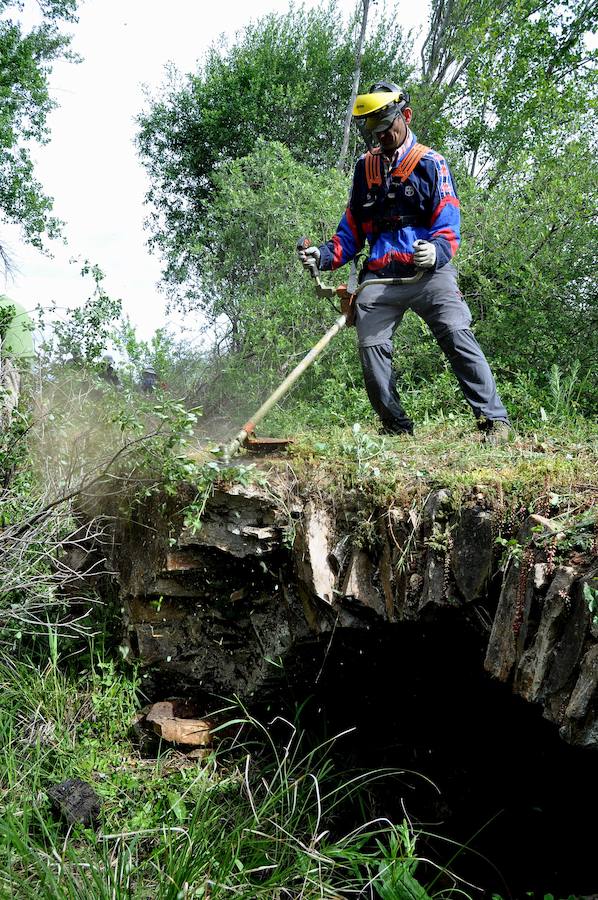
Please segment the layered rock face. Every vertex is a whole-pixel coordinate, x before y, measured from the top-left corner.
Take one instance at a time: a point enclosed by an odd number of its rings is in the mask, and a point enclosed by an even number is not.
[[[505,562],[496,540],[505,522],[480,494],[456,508],[447,490],[433,491],[418,505],[380,509],[358,522],[354,512],[321,499],[275,495],[264,488],[236,486],[216,491],[205,510],[201,528],[195,533],[173,526],[174,518],[164,511],[140,509],[136,520],[116,525],[113,563],[125,619],[125,640],[130,656],[176,690],[204,690],[245,700],[277,689],[286,661],[303,642],[341,637],[344,629],[398,628],[404,622],[427,622],[442,613],[476,620],[488,675],[510,684],[518,695],[543,707],[543,714],[557,726],[563,739],[578,745],[598,746],[598,629],[586,598],[598,585],[598,567],[593,545],[586,553],[559,551],[559,564],[554,563],[557,534],[549,520],[536,516],[515,524],[512,558]]]

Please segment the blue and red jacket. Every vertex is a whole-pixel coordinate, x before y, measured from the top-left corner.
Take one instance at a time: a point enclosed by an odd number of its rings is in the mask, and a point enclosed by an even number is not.
[[[369,188],[366,176],[366,153],[356,163],[348,206],[333,237],[327,243],[320,246],[320,270],[333,270],[351,261],[361,251],[367,239],[370,246],[370,254],[364,269],[380,276],[406,276],[414,274],[413,255],[413,242],[419,239],[433,242],[436,247],[435,269],[441,268],[452,259],[460,243],[460,204],[450,171],[444,158],[432,149],[427,152],[404,183],[396,176],[396,168],[416,142],[415,136],[410,131],[407,139],[389,165],[381,154],[374,156],[375,164],[381,167],[381,184]]]

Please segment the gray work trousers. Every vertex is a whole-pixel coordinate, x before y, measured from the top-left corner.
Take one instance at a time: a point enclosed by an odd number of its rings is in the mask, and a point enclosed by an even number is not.
[[[499,397],[490,367],[475,337],[470,329],[471,313],[458,288],[456,272],[451,263],[436,271],[425,273],[419,282],[409,285],[388,285],[376,284],[376,276],[365,275],[371,286],[363,288],[356,303],[356,324],[360,354],[366,390],[372,406],[379,416],[386,430],[393,432],[412,431],[413,423],[401,405],[396,388],[396,377],[392,365],[392,338],[406,311],[410,309],[416,313],[427,323],[447,358],[458,381],[464,396],[477,419],[508,421],[508,414]]]

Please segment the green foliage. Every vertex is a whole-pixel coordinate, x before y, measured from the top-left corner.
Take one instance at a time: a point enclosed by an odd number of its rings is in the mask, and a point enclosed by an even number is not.
[[[557,531],[548,531],[539,526],[535,538],[535,543],[546,550],[550,549],[550,553],[553,562],[565,564],[571,553],[582,553],[587,556],[592,555],[598,523],[598,516],[595,509],[576,509],[559,512],[559,508],[565,500],[558,494],[553,492],[550,499],[552,515],[551,519]],[[584,591],[585,599],[590,599],[592,589],[586,585],[588,591]]]
[[[410,77],[417,135],[448,155],[458,176],[463,212],[463,245],[457,258],[463,293],[476,315],[476,329],[516,422],[530,425],[544,417],[556,421],[597,414],[593,372],[598,357],[596,309],[593,298],[596,234],[595,146],[590,128],[595,107],[595,56],[585,45],[585,34],[595,27],[591,3],[581,0],[539,7],[530,0],[515,3],[440,1],[432,3],[429,34],[423,49],[421,81],[410,64],[408,43],[393,43],[395,32],[381,16],[371,33],[362,71],[362,87],[374,76]],[[218,395],[209,406],[227,405],[227,397],[240,392],[249,404],[261,400],[318,335],[323,316],[294,260],[295,239],[306,232],[318,243],[330,236],[344,206],[348,184],[330,168],[340,141],[351,67],[354,24],[344,32],[328,8],[265,18],[239,35],[230,47],[213,48],[199,74],[172,83],[167,97],[153,101],[140,121],[139,149],[151,177],[152,241],[166,261],[166,281],[175,299],[187,308],[199,307],[216,324],[216,364],[206,380],[218,381]],[[343,336],[303,379],[286,408],[295,407],[298,424],[346,423],[370,416],[350,336]],[[454,379],[433,340],[415,319],[407,319],[396,340],[399,383],[408,408],[419,420],[468,414]]]
[[[71,311],[66,318],[46,325],[45,339],[36,376],[37,390],[32,398],[28,389],[22,400],[34,407],[28,416],[17,410],[8,428],[3,429],[0,440],[0,632],[16,646],[28,636],[46,632],[50,624],[63,635],[80,638],[91,630],[98,599],[91,588],[83,591],[85,579],[71,567],[65,548],[86,548],[89,539],[103,530],[92,507],[82,525],[83,495],[93,508],[93,496],[104,489],[113,496],[121,494],[139,501],[158,492],[174,495],[183,481],[200,477],[202,469],[189,458],[188,451],[200,410],[187,408],[180,400],[164,393],[161,388],[149,396],[139,392],[135,363],[123,361],[119,388],[106,382],[96,357],[109,345],[118,346],[125,325],[120,318],[120,303],[111,299],[102,288],[102,274],[97,267],[86,265],[82,273],[93,275],[95,292],[86,305]],[[137,344],[131,331],[127,330],[127,345],[136,360],[151,352],[151,347]],[[101,569],[92,562],[86,575],[100,574]],[[73,514],[73,503],[78,503],[78,517]]]
[[[149,395],[139,390],[139,367],[151,361],[163,379],[170,380],[174,359],[186,375],[192,354],[180,349],[166,333],[158,333],[148,345],[138,341],[130,324],[122,319],[120,302],[108,297],[103,287],[103,273],[87,262],[81,273],[93,277],[94,293],[87,303],[60,319],[43,318],[44,340],[36,374],[36,389],[29,418],[17,411],[10,429],[3,430],[0,445],[0,464],[4,487],[0,502],[0,631],[16,645],[27,635],[44,633],[51,621],[61,634],[79,637],[89,632],[97,599],[92,591],[73,596],[71,581],[80,587],[84,579],[63,560],[63,545],[78,546],[106,526],[96,519],[96,496],[109,495],[116,511],[124,505],[129,516],[132,506],[154,499],[165,504],[185,487],[191,492],[187,506],[177,512],[189,528],[199,530],[205,505],[217,484],[236,482],[246,484],[260,476],[248,465],[221,466],[208,456],[193,454],[200,408],[175,395],[162,381]],[[105,379],[105,365],[97,359],[108,347],[117,355],[118,384]]]
[[[99,357],[117,337],[117,324],[121,323],[122,309],[122,301],[109,297],[103,286],[104,274],[98,266],[86,260],[81,270],[81,277],[91,276],[94,284],[93,294],[82,306],[69,310],[65,319],[54,318],[48,322],[49,311],[40,307],[38,311],[40,323],[45,330],[45,339],[40,348],[47,362],[64,361],[70,359],[77,365],[88,365],[98,361]]]
[[[588,606],[588,608],[592,617],[592,622],[594,626],[598,626],[598,588],[594,588],[586,583],[583,587],[583,596]]]
[[[396,502],[408,506],[413,498],[434,487],[448,489],[456,503],[472,494],[480,493],[489,498],[511,497],[516,504],[526,507],[545,494],[547,484],[551,484],[554,496],[559,498],[559,508],[586,509],[592,487],[598,479],[598,459],[595,429],[591,423],[580,424],[575,432],[570,426],[565,431],[547,423],[507,445],[492,447],[483,443],[467,423],[436,421],[418,429],[414,437],[373,436],[360,429],[333,427],[298,434],[292,452],[297,464],[317,467],[320,484],[324,480],[332,493],[356,492],[359,496],[357,504],[369,513],[372,501],[383,507]],[[576,534],[575,540],[586,540],[592,526],[584,518],[579,522],[583,535]]]
[[[523,560],[524,548],[515,538],[511,538],[507,539],[502,536],[497,536],[495,543],[503,548],[503,552],[500,565],[503,571],[511,561],[515,561],[519,563]]]
[[[131,507],[158,496],[162,502],[178,497],[183,488],[193,492],[180,514],[186,527],[199,532],[204,509],[217,484],[248,484],[262,477],[254,466],[241,464],[223,465],[208,454],[196,452],[196,432],[202,408],[190,405],[172,392],[173,385],[159,384],[153,393],[142,393],[137,379],[138,361],[143,358],[155,360],[165,378],[169,379],[171,360],[168,353],[175,344],[163,334],[156,335],[150,345],[138,343],[129,324],[115,318],[120,307],[100,290],[100,295],[78,310],[72,311],[66,321],[56,323],[48,335],[35,404],[32,453],[45,496],[64,498],[64,503],[86,497],[79,506],[92,517],[96,512],[93,496],[107,491],[116,510],[123,507],[129,516]],[[96,362],[98,353],[109,343],[129,355],[118,364],[119,384],[106,382],[102,365]],[[14,526],[20,530],[19,515],[22,510],[16,509]],[[11,549],[9,532],[5,536]]]
[[[105,371],[105,364],[101,358],[107,351],[112,355],[117,375],[123,388],[137,392],[143,368],[151,364],[156,371],[159,388],[178,399],[185,398],[196,408],[204,397],[204,378],[207,368],[208,354],[180,336],[175,336],[166,329],[158,329],[149,341],[139,341],[132,323],[123,315],[121,300],[110,296],[104,288],[104,274],[98,265],[85,260],[81,268],[81,278],[92,280],[93,288],[86,301],[79,306],[59,315],[56,307],[38,307],[38,327],[42,337],[39,348],[42,381],[64,381],[67,374],[75,374],[75,380],[92,379]]]
[[[557,4],[538,4],[532,0],[505,2],[453,0],[432,0],[429,35],[423,49],[422,95],[417,97],[425,116],[426,128],[443,144],[448,136],[456,151],[467,154],[470,170],[486,183],[509,182],[509,173],[523,167],[540,152],[563,146],[563,136],[589,130],[592,119],[592,103],[595,99],[595,52],[589,52],[585,40],[586,34],[597,29],[593,0],[570,0]]]
[[[311,11],[299,6],[282,15],[269,15],[241,31],[230,47],[221,43],[211,48],[199,72],[182,77],[172,70],[165,90],[149,101],[148,110],[139,117],[138,149],[151,181],[148,199],[152,205],[150,224],[152,245],[165,258],[165,281],[175,292],[179,285],[197,293],[201,288],[201,252],[212,247],[212,231],[205,217],[210,210],[215,178],[229,160],[251,154],[259,138],[284,143],[297,160],[318,170],[330,169],[336,161],[342,140],[344,116],[351,92],[356,22],[345,23],[335,2],[329,2]],[[410,46],[396,16],[381,17],[367,40],[362,65],[363,82],[391,74],[402,82],[410,71],[406,58]]]
[[[406,824],[402,823],[390,837],[388,848],[383,846],[381,842],[376,842],[386,857],[380,864],[379,873],[379,880],[375,883],[376,895],[383,900],[430,900],[430,896],[414,876],[417,866],[417,859],[405,860],[405,847],[409,848],[412,843],[412,837]]]
[[[346,177],[334,170],[319,173],[294,160],[289,150],[279,144],[259,141],[252,155],[225,165],[215,178],[215,195],[207,221],[214,239],[210,253],[198,248],[202,270],[212,289],[201,296],[202,309],[219,333],[219,349],[206,373],[206,380],[217,383],[220,413],[233,406],[238,416],[265,398],[268,387],[276,385],[310,348],[338,314],[329,304],[315,297],[311,283],[296,261],[294,249],[298,234],[310,232],[322,239],[338,218],[348,186]],[[307,373],[302,381],[300,396],[307,397],[320,389],[321,379],[334,378],[335,368],[348,366],[358,380],[353,353],[347,356],[351,336],[340,339],[330,353]],[[208,389],[205,402],[211,403]],[[223,359],[223,348],[229,351]]]
[[[458,259],[461,287],[478,320],[477,332],[484,347],[510,381],[528,380],[525,393],[537,397],[536,416],[540,405],[557,417],[580,410],[590,417],[598,412],[592,374],[598,358],[597,315],[592,296],[595,261],[593,248],[598,238],[595,218],[591,211],[598,201],[594,176],[595,162],[585,140],[580,139],[518,171],[515,176],[488,191],[465,179],[461,186],[464,240]],[[573,165],[576,178],[568,177]]]
[[[25,636],[32,633],[47,633],[48,623],[64,616],[68,603],[61,591],[74,577],[74,572],[59,563],[63,542],[77,530],[68,508],[44,509],[45,504],[40,492],[28,442],[32,426],[32,417],[16,409],[8,426],[0,430],[0,633],[4,642],[11,641],[15,648]],[[69,635],[86,633],[86,627],[73,613],[78,604],[74,602],[63,632]]]
[[[322,302],[315,300],[311,286],[297,263],[293,252],[298,234],[311,233],[315,241],[323,240],[338,220],[349,185],[345,177],[333,170],[318,172],[294,160],[290,151],[281,144],[259,141],[250,156],[228,163],[215,177],[215,194],[207,221],[213,239],[208,253],[204,253],[203,269],[212,287],[203,307],[213,320],[224,313],[231,324],[232,349],[240,349],[246,343],[261,352],[252,328],[263,331],[263,339],[272,341],[282,327],[289,336],[287,352],[296,353],[293,335],[314,326],[322,317]]]
[[[183,403],[159,391],[150,395],[141,394],[135,384],[125,385],[118,389],[102,380],[93,369],[80,369],[69,367],[44,384],[36,399],[35,451],[38,470],[47,490],[58,496],[75,492],[84,484],[97,481],[115,467],[119,469],[123,490],[129,479],[140,478],[139,496],[152,492],[157,480],[168,491],[171,484],[183,479],[193,466],[186,453],[200,410],[187,410]]]
[[[495,367],[501,388],[518,424],[536,424],[544,415],[559,422],[578,413],[593,415],[596,399],[591,373],[597,352],[595,306],[588,301],[592,255],[588,235],[591,224],[571,213],[567,253],[560,253],[561,224],[552,229],[555,214],[549,202],[557,183],[556,163],[546,162],[555,177],[538,194],[535,175],[530,186],[494,191],[494,205],[484,206],[484,192],[470,180],[464,181],[465,241],[459,260],[462,288],[478,319],[477,332]],[[280,145],[260,142],[251,156],[229,163],[215,178],[215,195],[208,220],[213,237],[212,252],[199,251],[205,276],[214,289],[201,297],[202,309],[220,329],[220,350],[215,369],[206,368],[206,382],[218,375],[219,399],[211,405],[224,409],[241,394],[244,414],[249,414],[319,337],[333,313],[326,302],[316,298],[309,280],[298,266],[292,250],[297,233],[310,233],[322,241],[340,215],[346,188],[343,176],[333,170],[317,173],[292,159],[290,152]],[[297,425],[346,424],[371,417],[363,388],[352,332],[345,333],[308,372],[285,404],[295,409]],[[443,416],[455,419],[470,415],[456,382],[434,340],[418,318],[409,313],[396,339],[398,375],[405,405],[419,422]],[[581,154],[579,174],[586,173],[586,191],[574,190],[569,200],[579,203],[579,213],[593,186],[590,169],[583,167]],[[580,360],[570,372],[566,368],[577,356]],[[230,350],[223,360],[222,345]]]
[[[22,0],[0,0],[0,58],[2,62],[0,79],[0,221],[15,222],[22,227],[25,237],[35,245],[41,246],[43,232],[53,237],[58,233],[59,221],[51,215],[52,203],[36,179],[29,147],[32,142],[45,143],[48,139],[47,116],[56,104],[49,96],[48,79],[53,61],[63,58],[75,59],[68,50],[71,37],[60,32],[60,23],[76,21],[77,0],[43,0],[39,3],[40,23],[26,34],[18,20],[18,14],[23,8]]]
[[[585,37],[597,28],[593,3],[582,0],[539,6],[530,0],[516,3],[451,3],[448,21],[445,2],[433,0],[430,37],[424,48],[424,71],[428,84],[423,86],[425,126],[448,147],[460,170],[465,162],[475,181],[461,172],[459,179],[463,216],[463,245],[457,259],[464,294],[479,318],[478,334],[504,380],[511,382],[502,393],[513,393],[531,371],[526,392],[519,391],[519,415],[540,414],[560,419],[577,414],[597,415],[593,373],[598,355],[596,310],[592,298],[595,263],[596,226],[595,143],[592,126],[596,99],[596,52],[588,50]],[[562,396],[563,384],[569,385],[567,399]]]
[[[51,318],[47,311],[39,309],[44,338],[41,350],[38,391],[35,396],[35,446],[39,449],[40,473],[46,485],[52,484],[55,495],[68,494],[79,484],[97,476],[112,459],[127,459],[132,470],[150,463],[148,457],[161,459],[163,466],[172,465],[171,455],[176,458],[175,448],[192,430],[198,411],[187,410],[181,402],[168,397],[159,389],[155,394],[145,395],[139,391],[139,365],[151,359],[149,346],[138,343],[130,324],[122,319],[121,302],[110,297],[103,288],[103,274],[97,266],[86,263],[81,271],[83,276],[91,275],[95,291],[85,304],[68,312],[64,319]],[[104,368],[98,358],[108,348],[122,355],[118,364],[119,386],[114,386],[103,379]]]

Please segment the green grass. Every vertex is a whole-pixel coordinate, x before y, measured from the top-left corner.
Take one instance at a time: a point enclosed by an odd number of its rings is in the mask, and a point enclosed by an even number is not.
[[[356,797],[375,779],[391,776],[383,771],[343,778],[333,768],[328,746],[304,751],[301,736],[290,723],[282,723],[285,740],[274,740],[268,729],[241,711],[230,711],[225,733],[237,736],[202,763],[192,762],[174,750],[163,750],[156,759],[142,759],[129,737],[129,723],[139,703],[136,679],[118,672],[111,662],[94,661],[72,676],[62,671],[56,660],[43,668],[4,658],[0,663],[0,896],[26,898],[161,898],[322,898],[356,896],[425,898],[427,894],[413,878],[417,862],[414,836],[408,824],[376,821],[332,838],[330,830],[341,805]],[[99,830],[77,826],[70,829],[52,814],[47,792],[50,785],[75,776],[90,782],[103,801]]]
[[[540,497],[556,493],[573,504],[588,505],[595,499],[598,488],[598,430],[588,422],[564,428],[544,423],[538,428],[514,433],[508,444],[497,447],[484,444],[472,421],[438,421],[419,428],[414,436],[380,436],[373,427],[359,425],[294,432],[294,443],[283,460],[271,464],[267,456],[260,464],[261,471],[288,464],[294,469],[303,490],[314,489],[324,494],[360,493],[363,502],[406,504],[436,488],[442,487],[451,490],[455,504],[472,494],[512,504],[527,505]],[[241,465],[251,465],[254,460],[249,452],[234,460]]]
[[[289,491],[350,511],[353,541],[367,547],[378,540],[377,524],[389,509],[408,511],[417,518],[431,493],[442,488],[450,492],[446,512],[457,514],[463,503],[472,502],[492,511],[498,537],[512,534],[529,513],[539,513],[559,521],[559,529],[575,532],[579,526],[591,536],[595,529],[598,488],[598,429],[582,419],[566,428],[547,423],[528,432],[513,430],[510,441],[498,448],[485,443],[469,418],[465,420],[436,421],[418,429],[415,436],[381,436],[372,428],[359,425],[296,432],[287,452],[259,457],[242,450],[227,468],[215,466],[209,442],[191,454],[200,472],[204,469],[225,483],[256,481],[278,502],[281,520],[288,520],[286,540],[292,544],[296,524],[289,512]]]

